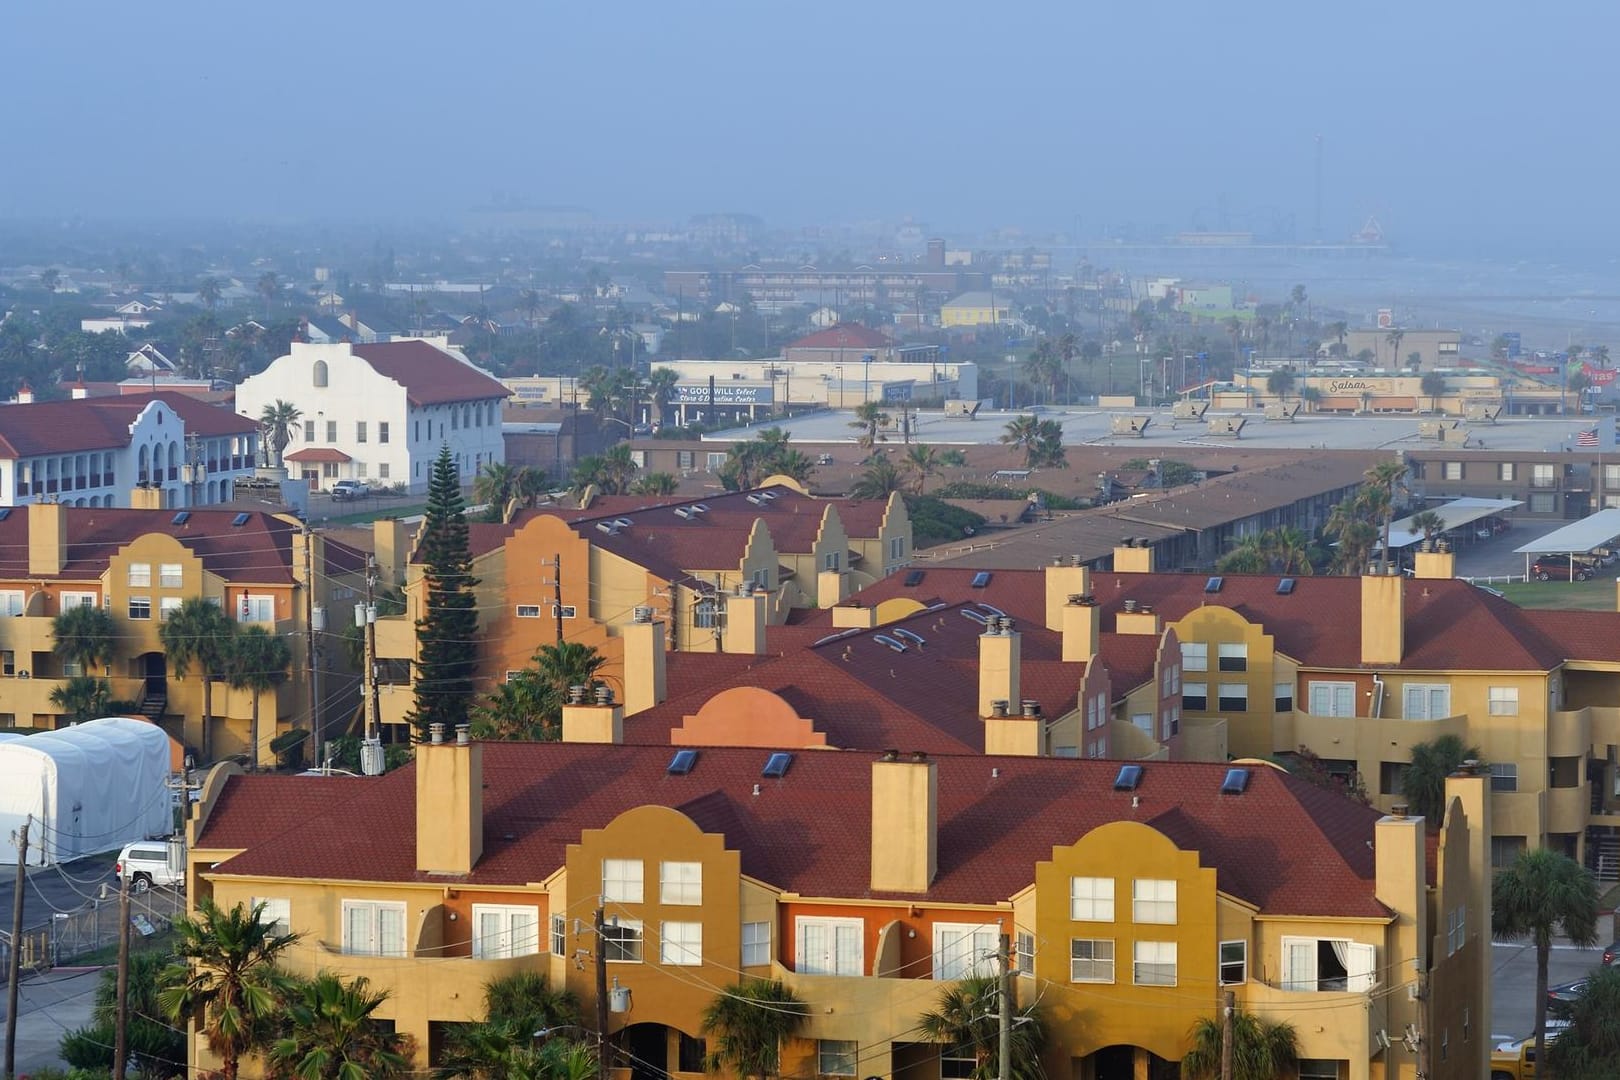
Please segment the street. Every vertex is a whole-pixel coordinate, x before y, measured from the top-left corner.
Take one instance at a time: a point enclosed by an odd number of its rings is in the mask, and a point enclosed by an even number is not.
[[[1515,1038],[1523,1038],[1533,1030],[1536,956],[1534,947],[1527,942],[1494,943],[1491,957],[1492,987],[1491,1034]],[[1601,962],[1602,947],[1581,950],[1569,945],[1555,944],[1550,955],[1548,985],[1554,986],[1580,978]]]
[[[116,853],[107,853],[77,861],[64,867],[30,870],[25,891],[23,927],[27,929],[49,922],[54,913],[74,911],[99,895],[104,884],[110,894],[116,893],[117,881],[112,869]],[[15,867],[0,868],[0,909],[6,920],[4,925],[8,928],[13,903]]]

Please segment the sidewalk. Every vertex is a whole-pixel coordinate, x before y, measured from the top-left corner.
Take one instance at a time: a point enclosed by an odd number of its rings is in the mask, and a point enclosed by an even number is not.
[[[16,1051],[17,1072],[20,1077],[43,1067],[66,1067],[58,1056],[58,1046],[64,1033],[90,1023],[101,968],[59,968],[40,975],[25,978],[20,985]],[[4,1016],[4,995],[0,993],[0,1017]]]

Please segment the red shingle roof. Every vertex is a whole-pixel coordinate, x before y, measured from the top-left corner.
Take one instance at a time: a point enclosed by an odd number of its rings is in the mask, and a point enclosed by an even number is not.
[[[990,903],[1004,900],[1031,883],[1035,865],[1104,823],[1132,819],[1157,827],[1216,870],[1219,888],[1268,914],[1380,918],[1389,913],[1374,897],[1374,826],[1379,813],[1268,767],[1254,767],[1243,795],[1219,795],[1227,764],[1148,762],[1135,792],[1112,791],[1117,761],[967,756],[938,759],[938,873],[926,898],[934,902]],[[782,889],[820,896],[870,897],[871,757],[862,753],[799,752],[782,779],[763,780],[764,749],[704,749],[689,775],[667,775],[670,748],[550,743],[490,743],[483,750],[484,857],[465,879],[470,886],[521,885],[543,879],[564,863],[567,845],[637,805],[664,805],[680,810],[740,852],[742,871]],[[215,868],[219,875],[393,882],[438,880],[415,870],[415,765],[370,780],[232,777],[197,846],[248,848]],[[308,796],[313,786],[332,793],[324,805]]]
[[[182,419],[187,433],[208,437],[247,434],[258,431],[258,423],[220,406],[209,404],[187,395],[170,391],[0,406],[0,453],[12,458],[126,447],[130,442],[130,425],[152,401],[161,401]]]
[[[246,512],[246,521],[238,527],[231,524],[240,514],[237,510],[193,509],[181,524],[173,523],[178,511],[113,508],[61,508],[66,517],[67,555],[61,578],[84,580],[101,576],[113,555],[122,547],[144,535],[158,533],[172,535],[201,559],[206,569],[226,580],[262,584],[292,584],[292,524],[264,512]],[[29,512],[19,507],[0,521],[0,577],[14,580],[40,577],[28,571]]]
[[[839,324],[810,334],[789,344],[788,349],[871,349],[887,347],[891,342],[882,333],[857,323]]]
[[[402,385],[406,390],[409,403],[418,406],[509,397],[511,392],[501,383],[451,354],[425,341],[413,339],[354,345],[351,353],[364,359],[378,373]]]
[[[311,447],[298,450],[293,453],[286,454],[284,460],[299,463],[307,462],[314,463],[335,462],[333,463],[353,461],[352,457],[343,451],[329,447]]]
[[[1525,609],[1522,616],[1554,643],[1565,659],[1573,660],[1620,662],[1620,613],[1610,611],[1554,610]]]

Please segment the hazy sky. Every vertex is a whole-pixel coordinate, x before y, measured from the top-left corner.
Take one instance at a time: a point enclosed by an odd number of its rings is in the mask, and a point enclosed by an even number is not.
[[[1108,224],[1256,227],[1292,213],[1300,237],[1311,234],[1313,136],[1325,137],[1325,231],[1335,240],[1376,212],[1393,234],[1413,239],[1496,237],[1592,247],[1620,239],[1612,194],[1617,153],[1613,56],[1620,6],[1610,3],[1399,2],[999,2],[631,3],[189,2],[46,2],[6,4],[1,72],[7,153],[0,161],[0,216],[451,217],[501,191],[536,204],[580,205],[609,220],[683,219],[694,211],[745,210],[782,224],[912,216],[941,229],[1017,224],[1098,232]]]

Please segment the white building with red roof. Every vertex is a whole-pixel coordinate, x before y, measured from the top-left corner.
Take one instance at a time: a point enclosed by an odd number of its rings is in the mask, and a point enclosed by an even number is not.
[[[448,445],[464,480],[470,480],[483,466],[504,461],[500,406],[509,395],[507,388],[438,338],[366,343],[292,343],[291,351],[237,387],[237,408],[252,418],[277,401],[291,402],[302,414],[284,458],[290,474],[308,479],[314,488],[329,489],[337,480],[354,479],[381,486],[404,483],[411,492],[426,490],[434,458]]]

